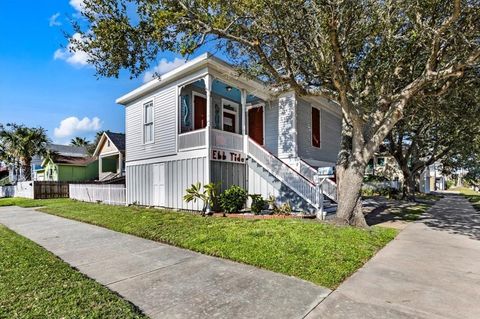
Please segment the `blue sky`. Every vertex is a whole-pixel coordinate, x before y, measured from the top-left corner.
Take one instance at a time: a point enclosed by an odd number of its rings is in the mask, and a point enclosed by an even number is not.
[[[41,126],[48,130],[48,135],[54,142],[67,143],[74,136],[91,138],[98,129],[108,129],[118,132],[124,132],[124,110],[122,106],[115,104],[115,99],[142,84],[145,78],[130,80],[128,75],[124,74],[118,79],[96,78],[94,69],[84,63],[83,55],[73,55],[62,49],[69,43],[61,31],[71,32],[70,19],[78,14],[76,8],[81,0],[30,0],[26,1],[2,1],[0,5],[0,34],[2,39],[0,43],[0,123],[22,123],[28,126]],[[181,63],[172,53],[166,53],[159,57],[156,70],[161,72]]]

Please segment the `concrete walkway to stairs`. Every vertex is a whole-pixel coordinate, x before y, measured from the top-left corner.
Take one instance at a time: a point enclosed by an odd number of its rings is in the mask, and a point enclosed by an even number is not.
[[[303,318],[331,292],[329,290],[302,280],[222,259],[211,257],[152,241],[116,232],[103,228],[39,212],[32,209],[13,207],[0,207],[0,222],[17,233],[39,244],[82,272],[113,290],[136,305],[152,318]]]
[[[380,318],[441,318],[476,319],[480,318],[480,213],[475,211],[467,200],[461,196],[451,194],[447,195],[433,206],[420,221],[410,224],[389,244],[375,256],[362,268],[342,284],[310,313],[306,318],[347,318],[351,319]]]

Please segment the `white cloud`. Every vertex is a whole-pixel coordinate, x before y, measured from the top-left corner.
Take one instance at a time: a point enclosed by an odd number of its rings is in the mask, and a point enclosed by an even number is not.
[[[98,117],[93,117],[92,119],[85,117],[81,120],[74,116],[65,118],[61,121],[59,127],[54,128],[54,136],[58,139],[72,138],[73,137],[84,134],[92,133],[97,131],[101,129],[102,123]]]
[[[81,12],[84,7],[84,1],[82,0],[70,0],[69,3],[73,8],[79,12]]]
[[[162,58],[158,64],[159,65],[155,66],[152,70],[146,72],[143,79],[144,82],[147,82],[151,80],[156,76],[154,75],[159,75],[164,74],[182,65],[186,62],[186,60],[181,58],[176,58],[172,61],[168,61],[167,59],[163,58]]]
[[[57,26],[61,26],[62,24],[61,22],[57,20],[60,16],[60,13],[56,13],[50,17],[49,20],[49,25],[50,27]]]
[[[88,53],[82,51],[78,51],[72,52],[72,45],[70,41],[66,48],[62,48],[58,49],[54,52],[54,56],[53,56],[55,60],[65,60],[67,63],[78,66],[87,66],[89,57]],[[72,40],[73,39],[81,41],[82,38],[80,33],[76,33],[72,36]]]

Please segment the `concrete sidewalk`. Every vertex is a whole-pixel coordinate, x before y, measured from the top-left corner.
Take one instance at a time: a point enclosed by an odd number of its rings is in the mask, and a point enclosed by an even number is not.
[[[367,264],[348,279],[307,316],[307,318],[350,318],[443,318],[476,319],[480,318],[480,213],[476,212],[464,197],[449,194],[430,209],[423,219],[408,226],[389,244],[370,260]]]
[[[84,273],[118,293],[136,305],[152,318],[303,318],[331,291],[306,281],[218,258],[211,257],[152,241],[112,231],[99,227],[27,209],[15,207],[0,207],[0,222],[17,233],[41,245]]]

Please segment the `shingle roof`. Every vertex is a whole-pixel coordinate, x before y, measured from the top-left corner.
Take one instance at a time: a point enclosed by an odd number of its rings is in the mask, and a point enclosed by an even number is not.
[[[125,134],[121,133],[105,132],[105,133],[111,141],[112,141],[119,151],[124,152],[125,150]]]
[[[95,158],[91,157],[78,157],[70,156],[58,155],[54,157],[53,162],[57,164],[65,164],[81,166],[85,166],[89,164],[94,161],[95,161]]]
[[[46,148],[57,153],[64,156],[73,156],[80,157],[87,156],[88,154],[86,147],[73,146],[67,145],[53,144],[49,144]]]

